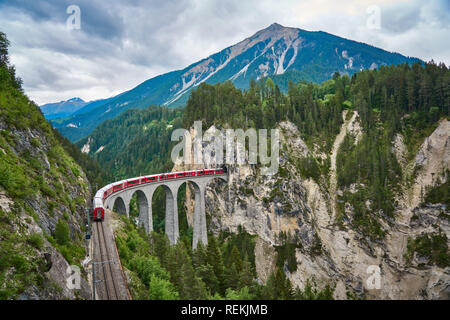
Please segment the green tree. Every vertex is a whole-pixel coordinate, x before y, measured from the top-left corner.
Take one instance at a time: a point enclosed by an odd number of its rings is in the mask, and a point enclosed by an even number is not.
[[[224,288],[230,288],[234,290],[239,289],[240,284],[239,273],[235,264],[234,263],[229,266],[230,267],[225,268],[224,275]]]
[[[239,282],[241,287],[250,287],[253,283],[254,276],[253,275],[251,264],[248,260],[246,255],[244,261],[242,271],[241,271],[239,276],[240,278]]]
[[[166,234],[162,233],[152,232],[151,237],[151,246],[152,254],[156,255],[159,259],[162,265],[167,265],[167,258],[168,254],[170,251],[170,243],[168,238]]]
[[[235,244],[234,245],[231,252],[230,259],[230,265],[232,265],[234,264],[238,273],[242,271],[243,266],[242,263],[242,259],[239,251]]]
[[[222,286],[223,281],[224,263],[223,265],[222,255],[219,247],[218,247],[216,238],[214,236],[210,236],[208,240],[207,251],[207,255],[208,263],[213,267],[214,271],[215,274],[219,282],[220,286]],[[222,290],[221,293],[223,293]]]
[[[168,257],[167,258],[167,268],[170,274],[170,279],[177,289],[181,299],[206,299],[207,295],[206,286],[196,274],[192,266],[192,260],[188,254],[183,242],[179,242],[174,247],[170,248]]]
[[[230,300],[250,300],[254,299],[254,297],[250,292],[249,288],[248,287],[244,287],[239,290],[234,290],[230,288],[227,288],[226,290],[225,299]]]
[[[152,276],[156,276],[161,279],[168,280],[169,276],[166,270],[161,266],[159,261],[156,257],[150,256],[135,256],[130,262],[129,267],[136,272],[141,280],[147,285],[150,281]]]
[[[214,271],[213,267],[209,264],[204,264],[206,265],[200,265],[196,267],[196,273],[199,278],[204,282],[206,286],[213,295],[220,290],[219,282],[214,272]]]
[[[6,36],[6,34],[0,31],[0,65],[4,67],[5,67],[9,64],[9,60],[8,49],[10,43]]]
[[[198,267],[206,265],[208,262],[207,251],[206,253],[205,248],[201,242],[199,242],[196,249],[194,251],[193,249],[192,260],[194,268],[198,268]]]
[[[282,268],[278,267],[269,277],[267,281],[266,286],[263,288],[262,293],[263,299],[280,300],[285,300],[292,299],[294,294],[291,282],[285,275]]]
[[[295,290],[295,299],[302,300],[332,300],[334,299],[333,294],[334,296],[334,286],[332,286],[328,284],[324,287],[324,289],[319,291],[316,287],[315,282],[312,282],[308,279],[303,290],[302,290],[298,288]]]
[[[159,278],[155,275],[151,275],[149,282],[149,293],[148,298],[151,300],[173,300],[178,299],[178,294],[175,289],[173,285],[168,280]]]

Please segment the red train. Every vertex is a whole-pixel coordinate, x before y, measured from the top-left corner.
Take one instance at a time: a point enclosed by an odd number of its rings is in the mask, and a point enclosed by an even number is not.
[[[93,221],[100,221],[104,220],[104,212],[105,212],[103,204],[104,200],[114,193],[121,191],[125,189],[145,184],[154,183],[160,181],[162,181],[187,178],[197,176],[210,175],[223,174],[227,172],[227,168],[225,166],[218,169],[210,169],[180,172],[174,172],[140,177],[124,180],[110,184],[97,191],[93,203]]]

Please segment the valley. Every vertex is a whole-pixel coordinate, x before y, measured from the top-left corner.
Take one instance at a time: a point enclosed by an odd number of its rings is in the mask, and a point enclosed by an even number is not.
[[[79,97],[39,107],[25,95],[22,83],[9,59],[9,43],[4,32],[0,36],[0,300],[91,300],[95,293],[100,300],[450,300],[449,205],[450,139],[450,71],[444,63],[426,62],[320,31],[310,31],[273,24],[241,41],[184,68],[159,75],[113,97],[86,102]],[[231,152],[228,148],[214,149],[216,141],[226,141],[228,129],[278,131],[277,172],[265,175],[260,153],[256,164],[249,163],[251,138],[233,141],[234,150],[245,150],[243,164],[235,151],[226,164],[216,154]],[[215,132],[215,138],[200,142],[200,164],[171,153],[178,142],[171,137],[176,130],[185,129],[185,150],[196,152],[194,122],[201,121],[203,134]],[[270,150],[275,136],[268,134]],[[258,136],[259,151],[264,140]],[[77,285],[69,284],[73,276]]]

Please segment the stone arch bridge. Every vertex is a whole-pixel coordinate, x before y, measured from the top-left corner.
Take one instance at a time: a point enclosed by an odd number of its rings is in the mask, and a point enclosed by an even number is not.
[[[103,200],[104,207],[112,210],[115,206],[119,213],[129,216],[130,200],[136,192],[139,205],[139,224],[144,226],[147,233],[153,230],[152,205],[153,194],[158,187],[163,187],[166,197],[165,230],[171,244],[176,244],[179,236],[177,197],[179,188],[186,182],[191,183],[194,189],[195,197],[195,202],[193,222],[193,248],[196,248],[199,241],[206,245],[207,241],[206,215],[205,208],[205,195],[207,184],[212,180],[217,178],[227,182],[228,180],[226,169],[207,169],[187,172],[174,172],[144,177],[133,178],[113,183],[100,190],[102,194],[110,190],[111,194],[107,193]],[[120,190],[114,191],[114,188],[119,188],[120,184],[124,185]],[[150,182],[145,182],[151,179],[155,179]],[[132,185],[138,181],[139,183]]]

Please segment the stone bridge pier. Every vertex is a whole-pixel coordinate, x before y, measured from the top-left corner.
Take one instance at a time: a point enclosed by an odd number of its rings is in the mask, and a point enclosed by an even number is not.
[[[115,193],[105,200],[105,207],[112,210],[115,205],[119,214],[125,214],[128,218],[131,198],[136,192],[139,205],[139,225],[143,226],[148,234],[153,230],[152,203],[153,194],[158,187],[163,187],[166,195],[165,230],[171,244],[173,245],[177,243],[179,236],[179,229],[177,199],[178,191],[182,184],[188,182],[192,185],[194,189],[195,201],[193,223],[193,248],[196,248],[199,241],[205,246],[207,242],[206,214],[205,209],[205,196],[207,184],[216,177],[224,181],[228,180],[227,174],[222,175],[206,176],[199,176],[182,179],[163,181],[128,188],[121,192]]]

